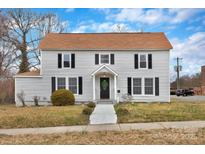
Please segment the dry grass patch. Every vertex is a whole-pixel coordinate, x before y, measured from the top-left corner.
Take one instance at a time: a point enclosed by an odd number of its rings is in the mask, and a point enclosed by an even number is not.
[[[116,132],[112,131],[106,132],[96,132],[88,133],[84,132],[78,133],[54,134],[44,135],[26,135],[8,136],[0,135],[0,144],[205,144],[205,129],[166,129],[162,130],[153,130],[145,131],[139,130],[134,131]]]
[[[118,110],[121,108],[127,109],[129,113],[125,115],[126,114],[122,114],[118,113],[118,122],[123,123],[144,122],[149,122],[170,121],[177,121],[198,120],[205,120],[205,102],[201,103],[187,102],[182,102],[174,101],[170,103],[132,103],[134,104],[129,103],[123,104],[119,104],[115,105],[115,109]]]
[[[1,105],[0,108],[0,128],[16,128],[37,127],[44,127],[53,126],[74,125],[80,125],[87,124],[88,122],[88,116],[84,115],[81,113],[84,107],[84,106],[80,105],[64,106],[59,107],[53,106],[48,106],[42,107],[44,106],[38,107],[16,107],[13,105]]]

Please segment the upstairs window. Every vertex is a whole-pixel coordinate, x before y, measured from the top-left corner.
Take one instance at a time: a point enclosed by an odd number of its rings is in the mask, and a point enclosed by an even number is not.
[[[58,77],[60,78],[57,78],[57,89],[66,89],[66,78],[62,77]]]
[[[63,59],[63,67],[65,68],[69,68],[70,66],[71,59],[70,61],[71,57],[70,54],[64,54]]]
[[[110,62],[110,55],[108,54],[101,54],[100,57],[100,63],[103,64],[109,64]]]
[[[153,86],[154,88],[153,83],[153,78],[145,78],[144,81],[145,91],[145,95],[153,95]]]
[[[140,54],[140,58],[139,56],[140,60],[139,58],[140,64],[140,68],[147,68],[147,55],[145,54]]]

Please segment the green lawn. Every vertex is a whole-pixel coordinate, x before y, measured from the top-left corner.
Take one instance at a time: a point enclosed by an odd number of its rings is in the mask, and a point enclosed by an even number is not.
[[[120,123],[149,122],[170,121],[176,121],[201,120],[205,120],[205,102],[197,102],[199,103],[191,102],[184,102],[175,100],[170,103],[133,103],[119,104],[115,105],[116,112],[119,108],[124,108],[128,110],[130,112],[126,114],[117,113],[118,117],[118,122]]]
[[[42,107],[44,106],[38,107],[16,107],[13,105],[0,105],[0,128],[16,128],[37,127],[45,127],[54,126],[75,125],[81,125],[88,124],[88,116],[81,114],[82,111],[84,107],[83,105],[62,106],[60,107],[52,106],[48,106]]]

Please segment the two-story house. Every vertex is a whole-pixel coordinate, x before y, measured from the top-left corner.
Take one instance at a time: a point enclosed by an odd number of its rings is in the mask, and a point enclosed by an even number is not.
[[[16,105],[21,105],[21,103],[18,99],[17,94],[23,91],[25,95],[25,101],[28,106],[34,104],[33,99],[34,96],[40,96],[40,104],[50,105],[50,97],[53,91],[63,88],[71,90],[75,94],[76,103],[92,101],[100,103],[104,100],[113,102],[114,103],[125,100],[126,96],[130,94],[132,101],[138,102],[170,102],[170,97],[169,66],[170,50],[172,46],[166,37],[163,32],[155,33],[142,32],[144,33],[50,33],[41,41],[39,47],[41,50],[41,68],[39,72],[27,72],[15,75],[15,97]]]

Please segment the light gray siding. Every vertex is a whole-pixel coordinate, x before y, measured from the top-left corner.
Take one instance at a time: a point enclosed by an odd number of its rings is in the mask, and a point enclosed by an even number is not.
[[[34,96],[40,96],[40,105],[48,105],[50,101],[51,87],[51,82],[49,78],[33,77],[29,77],[25,78],[15,78],[15,99],[17,107],[22,105],[21,101],[17,98],[17,94],[22,92],[23,91],[25,95],[25,101],[27,105],[32,105],[34,104],[33,99]]]
[[[32,101],[32,96],[37,95],[45,97],[50,101],[51,89],[51,76],[59,77],[58,76],[70,77],[74,77],[83,76],[83,95],[75,95],[77,101],[92,101],[93,97],[93,89],[92,85],[93,83],[91,73],[97,69],[102,65],[95,65],[95,53],[114,53],[115,57],[115,65],[107,65],[118,74],[117,79],[117,90],[120,90],[120,92],[117,96],[119,101],[123,101],[122,95],[127,93],[127,77],[159,77],[159,96],[133,96],[134,101],[140,101],[151,102],[155,101],[168,102],[170,101],[170,95],[169,72],[169,51],[42,51],[42,78],[16,78],[16,94],[22,90],[24,90],[26,94],[26,101]],[[143,52],[144,53],[152,53],[152,69],[134,69],[134,54]],[[60,53],[75,53],[75,68],[65,68],[59,69],[58,67],[57,54]],[[96,78],[96,99],[99,98],[99,78]],[[113,98],[114,91],[113,86],[113,77],[111,77],[111,97]],[[18,102],[17,97],[16,100]]]

